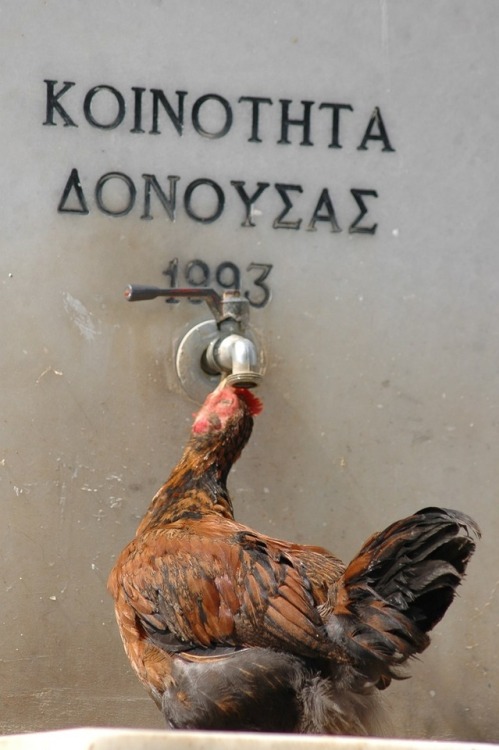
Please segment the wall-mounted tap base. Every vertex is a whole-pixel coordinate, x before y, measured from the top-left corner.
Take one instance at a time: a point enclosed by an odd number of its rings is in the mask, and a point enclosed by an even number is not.
[[[204,355],[209,346],[220,336],[220,332],[215,321],[210,319],[196,325],[188,331],[179,344],[176,354],[176,366],[177,374],[184,390],[193,400],[201,403],[209,392],[214,389],[220,380],[221,375],[228,376],[228,382],[243,387],[255,387],[261,381],[265,363],[264,362],[263,350],[254,331],[249,327],[245,329],[245,336],[254,343],[258,354],[257,372],[240,373],[211,373],[209,367],[203,367]]]
[[[209,391],[215,388],[220,379],[220,374],[210,374],[203,369],[202,365],[203,355],[210,344],[216,339],[219,334],[215,321],[211,319],[202,322],[191,328],[181,341],[178,347],[176,355],[176,370],[181,383],[185,391],[193,400],[201,402]]]

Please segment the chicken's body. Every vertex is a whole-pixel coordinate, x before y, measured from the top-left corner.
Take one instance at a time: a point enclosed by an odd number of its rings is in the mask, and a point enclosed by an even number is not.
[[[324,548],[294,544],[265,536],[235,521],[226,483],[228,473],[250,436],[254,414],[260,410],[259,402],[247,391],[221,386],[207,398],[193,425],[191,438],[177,467],[155,497],[132,542],[121,553],[109,577],[109,588],[115,600],[116,616],[127,655],[138,676],[165,715],[168,726],[189,729],[224,729],[345,734],[370,734],[377,730],[376,693],[397,676],[393,669],[429,645],[428,631],[440,620],[449,605],[474,548],[473,536],[479,532],[472,520],[457,512],[430,508],[392,525],[385,531],[372,537],[347,567]]]

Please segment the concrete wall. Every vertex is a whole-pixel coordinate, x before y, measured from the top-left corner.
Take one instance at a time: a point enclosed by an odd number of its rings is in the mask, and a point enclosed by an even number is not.
[[[179,457],[195,406],[182,389],[174,367],[175,346],[188,327],[210,316],[205,306],[157,301],[128,304],[121,293],[128,282],[169,284],[178,258],[178,284],[202,280],[206,263],[212,280],[226,282],[235,264],[253,303],[266,302],[265,291],[254,282],[266,263],[271,300],[250,312],[264,343],[268,369],[259,394],[266,404],[252,440],[230,480],[238,519],[274,535],[326,545],[347,560],[370,533],[427,504],[466,510],[479,521],[485,534],[458,600],[436,630],[430,650],[411,668],[412,680],[392,686],[385,696],[397,736],[497,740],[498,670],[497,492],[499,221],[496,209],[499,97],[497,80],[498,10],[493,0],[283,2],[139,0],[75,3],[27,0],[1,8],[0,93],[1,204],[0,309],[2,323],[0,435],[1,540],[0,635],[0,731],[7,733],[83,725],[162,727],[162,719],[131,673],[121,647],[105,582],[115,556],[131,536],[151,497]],[[249,220],[240,191],[251,197],[266,182]],[[154,90],[162,91],[173,109],[170,118]]]

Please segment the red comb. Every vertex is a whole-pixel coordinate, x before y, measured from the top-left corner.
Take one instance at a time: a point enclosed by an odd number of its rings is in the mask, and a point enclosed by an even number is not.
[[[253,416],[257,415],[261,413],[263,409],[263,404],[260,399],[255,396],[252,391],[245,388],[235,388],[236,393],[239,398],[247,404],[250,414]]]

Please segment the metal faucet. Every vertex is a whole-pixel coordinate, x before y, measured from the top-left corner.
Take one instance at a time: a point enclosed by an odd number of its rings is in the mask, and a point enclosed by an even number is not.
[[[199,355],[198,362],[193,361],[191,365],[200,367],[208,376],[220,375],[226,378],[228,384],[251,388],[255,387],[262,381],[262,375],[259,369],[259,352],[248,330],[249,318],[249,301],[236,290],[225,291],[221,297],[213,288],[162,288],[150,286],[129,285],[125,291],[125,296],[128,301],[152,300],[158,297],[175,298],[200,299],[205,301],[212,312],[215,324],[207,333],[200,333],[203,324],[199,324],[189,331],[180,344],[177,356],[177,371],[184,386],[185,361],[178,361],[188,358],[188,362]],[[199,353],[199,341],[202,341],[202,351]]]

